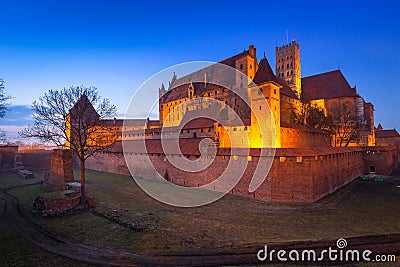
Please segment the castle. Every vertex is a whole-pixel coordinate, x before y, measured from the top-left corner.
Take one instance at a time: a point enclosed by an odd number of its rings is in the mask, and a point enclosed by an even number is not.
[[[315,201],[341,187],[360,175],[373,170],[382,174],[388,174],[399,165],[399,157],[398,148],[392,146],[382,147],[375,146],[374,109],[372,104],[366,102],[357,92],[356,87],[351,87],[339,69],[307,77],[301,77],[300,48],[296,40],[276,49],[275,74],[265,56],[258,62],[255,47],[250,44],[249,49],[218,63],[237,71],[233,75],[216,70],[214,65],[179,78],[174,74],[166,89],[163,83],[159,89],[159,120],[139,119],[119,120],[103,120],[101,125],[115,129],[117,140],[109,148],[87,162],[88,168],[146,178],[166,179],[176,184],[188,186],[200,186],[213,180],[224,170],[230,157],[236,160],[245,157],[249,164],[241,180],[231,193],[274,202],[301,202]],[[180,170],[168,162],[166,153],[161,144],[161,135],[170,133],[178,135],[182,154],[187,158],[194,161],[202,155],[199,146],[203,139],[211,139],[216,149],[213,162],[208,168],[197,173],[188,173]],[[263,156],[259,150],[265,147],[276,148],[271,170],[265,182],[253,193],[248,190],[254,168]],[[265,137],[260,131],[252,110],[257,110],[262,114],[270,112],[273,123],[274,138],[264,141]],[[330,123],[345,125],[335,132],[329,131],[316,122],[313,127],[306,123],[308,117],[302,115],[316,111],[320,119],[341,115]],[[130,150],[122,150],[122,140],[131,142]],[[229,75],[229,82],[234,83],[229,90],[218,83],[225,83]],[[210,119],[206,110],[212,110],[220,120]],[[137,144],[143,139],[147,140],[145,150]],[[125,161],[128,157],[134,166],[129,170]],[[263,100],[267,102],[269,110],[264,112]],[[190,119],[193,114],[201,114],[202,118]],[[237,154],[232,155],[230,148],[238,148]],[[245,148],[250,148],[250,154],[241,153]],[[148,166],[156,166],[156,172]],[[230,113],[235,113],[236,117],[232,117]]]

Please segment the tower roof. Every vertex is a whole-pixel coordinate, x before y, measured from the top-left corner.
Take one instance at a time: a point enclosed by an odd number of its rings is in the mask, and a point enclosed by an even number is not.
[[[307,101],[321,99],[335,98],[349,96],[358,96],[356,89],[351,87],[346,79],[343,75],[340,70],[336,70],[328,72],[319,74],[307,77],[302,78],[301,83],[302,81],[302,91],[301,100]]]
[[[278,83],[278,81],[274,73],[273,72],[271,67],[267,59],[265,57],[260,61],[258,70],[257,71],[253,80],[253,82],[257,85],[265,82],[269,82],[272,81]]]
[[[88,98],[84,93],[73,106],[69,111],[71,118],[74,118],[78,116],[83,116],[100,117],[100,116],[97,112]]]

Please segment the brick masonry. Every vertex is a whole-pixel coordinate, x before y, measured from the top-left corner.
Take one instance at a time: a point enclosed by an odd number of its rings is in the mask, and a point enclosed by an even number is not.
[[[21,161],[23,166],[27,169],[32,171],[39,170],[49,170],[51,166],[51,163],[52,151],[42,151],[40,152],[25,152],[20,154],[21,156]]]
[[[259,151],[251,149],[251,162],[246,155],[238,156],[237,160],[249,161],[247,167],[242,177],[231,193],[237,195],[254,198],[269,202],[313,202],[333,192],[362,174],[368,173],[371,165],[375,166],[377,174],[388,175],[399,165],[399,152],[396,148],[372,147],[363,148],[357,147],[349,147],[347,148],[284,148],[276,150],[271,169],[263,184],[253,193],[249,192],[248,187],[259,161]],[[169,163],[164,154],[150,154],[148,160],[147,155],[138,153],[129,153],[127,157],[133,166],[133,177],[162,179],[166,177],[175,184],[190,186],[198,186],[212,182],[222,174],[228,164],[230,156],[229,150],[219,149],[211,165],[205,170],[195,173],[185,172],[176,168]],[[96,154],[96,158],[89,158],[86,164],[87,168],[106,172],[130,175],[129,171],[126,165],[124,155],[119,152],[108,153],[104,152]],[[196,154],[188,158],[196,160]]]
[[[55,191],[64,190],[64,186],[66,182],[74,182],[74,179],[72,165],[72,159],[71,150],[55,149],[52,152],[52,157],[51,161],[50,174],[44,178],[44,182],[43,185],[46,190]]]

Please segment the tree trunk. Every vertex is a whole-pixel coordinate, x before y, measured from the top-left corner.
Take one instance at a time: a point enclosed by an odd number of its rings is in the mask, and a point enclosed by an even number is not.
[[[86,194],[85,177],[85,159],[82,157],[80,157],[80,174],[81,192],[81,205],[86,205]]]

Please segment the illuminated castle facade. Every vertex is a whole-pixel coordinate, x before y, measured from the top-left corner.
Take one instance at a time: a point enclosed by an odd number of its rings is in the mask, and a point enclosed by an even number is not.
[[[256,121],[252,116],[251,110],[261,108],[257,101],[260,100],[260,93],[265,98],[261,101],[267,101],[274,117],[276,134],[275,147],[289,148],[300,147],[315,147],[338,146],[338,137],[318,128],[309,127],[293,122],[291,115],[301,113],[304,105],[310,105],[322,111],[324,115],[332,114],[341,106],[353,110],[360,125],[357,131],[357,138],[353,136],[346,146],[373,146],[375,142],[374,135],[374,126],[373,105],[366,102],[357,92],[355,87],[351,87],[340,70],[323,73],[307,77],[301,77],[300,46],[295,40],[286,45],[276,48],[275,74],[265,56],[258,62],[255,49],[251,44],[248,50],[219,62],[235,69],[248,77],[248,81],[242,80],[234,82],[247,89],[249,106],[233,92],[215,84],[193,82],[193,73],[178,79],[175,73],[167,89],[162,85],[159,91],[159,123],[165,127],[179,125],[187,112],[198,110],[199,104],[192,99],[201,98],[203,109],[208,107],[204,100],[208,98],[215,99],[226,105],[241,118],[244,125],[240,126],[232,123],[224,127],[210,120],[208,126],[205,120],[191,124],[192,129],[187,129],[186,137],[212,137],[219,147],[236,147],[247,146],[256,148],[264,146],[257,137]],[[250,143],[242,141],[243,131],[249,136]],[[209,76],[206,68],[201,75]],[[229,139],[227,135],[227,131],[231,131]],[[221,113],[226,112],[222,105]]]
[[[166,180],[178,185],[196,187],[212,183],[228,168],[232,159],[238,162],[246,162],[247,166],[239,182],[229,193],[271,202],[313,202],[336,190],[361,175],[371,172],[387,175],[400,165],[398,148],[393,146],[375,147],[373,105],[365,101],[347,81],[339,69],[307,77],[301,77],[300,50],[299,44],[293,41],[289,44],[276,48],[276,64],[274,72],[265,56],[259,61],[254,47],[201,70],[179,78],[174,74],[167,87],[162,84],[159,90],[159,120],[141,119],[119,119],[101,120],[100,126],[116,134],[116,140],[108,148],[87,159],[86,166],[90,169],[150,179]],[[350,127],[358,122],[359,126],[356,138],[345,140],[344,145],[337,145],[340,131],[334,134],[321,127],[315,127],[293,120],[293,114],[300,114],[309,106],[314,106],[319,113],[326,117],[344,107],[348,110],[353,110],[356,116],[347,121],[345,112],[336,122]],[[267,159],[272,160],[272,166],[264,181],[254,192],[250,192],[249,187],[258,165],[263,163]],[[187,158],[195,165],[208,160],[213,160],[210,166],[198,172],[189,172],[175,166],[169,159],[185,163]],[[259,124],[266,124],[275,134],[265,134],[259,130]],[[215,65],[229,66],[235,73],[220,71]],[[276,147],[274,155],[261,153],[263,148]],[[168,142],[177,137],[180,143]],[[262,116],[255,118],[255,111]]]

